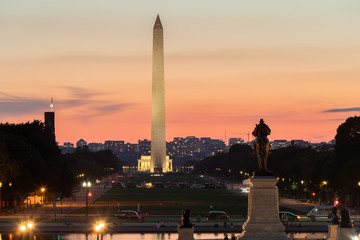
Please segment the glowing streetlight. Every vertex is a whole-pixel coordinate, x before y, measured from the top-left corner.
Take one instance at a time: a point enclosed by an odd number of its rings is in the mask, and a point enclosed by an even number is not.
[[[27,224],[27,228],[30,229],[32,229],[33,225],[33,223],[32,222],[28,222]]]
[[[101,222],[97,222],[97,223],[94,227],[95,231],[98,232],[103,231],[105,227],[105,225],[103,221],[99,221]]]
[[[20,227],[21,232],[22,231],[25,231],[26,229],[26,227],[23,223]]]
[[[88,221],[88,208],[89,188],[91,187],[91,183],[90,181],[86,182],[84,180],[83,185],[84,189],[85,187],[85,191],[86,205],[86,221]]]

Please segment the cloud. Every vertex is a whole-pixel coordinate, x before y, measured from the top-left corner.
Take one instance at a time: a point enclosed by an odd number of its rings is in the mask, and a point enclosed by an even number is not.
[[[103,95],[108,94],[110,93],[108,92],[101,92],[88,89],[76,87],[61,87],[66,90],[75,98],[79,98],[86,99]]]
[[[0,92],[0,114],[3,115],[20,115],[33,113],[38,112],[44,109],[44,105],[45,106],[49,105],[49,99],[31,98],[24,97],[8,94],[9,93]]]
[[[64,89],[68,90],[70,94],[70,99],[57,99],[55,95],[54,101],[55,110],[60,110],[63,112],[69,110],[76,109],[76,115],[72,117],[83,118],[89,118],[109,115],[123,111],[137,104],[133,103],[118,103],[114,104],[114,101],[108,101],[102,100],[99,96],[112,93],[100,92],[83,88],[69,87],[64,87]],[[37,114],[44,111],[49,110],[49,100],[41,97],[27,97],[0,92],[0,116],[15,116],[31,114]]]
[[[338,112],[349,112],[360,111],[360,107],[355,107],[353,108],[342,108],[334,109],[330,109],[323,111],[323,113],[327,113],[331,112],[329,113]]]

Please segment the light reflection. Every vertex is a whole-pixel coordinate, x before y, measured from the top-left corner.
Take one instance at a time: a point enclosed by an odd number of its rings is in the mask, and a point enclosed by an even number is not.
[[[103,240],[125,239],[128,240],[178,240],[178,233],[144,233],[140,234],[134,233],[123,234],[103,234]],[[97,234],[92,234],[48,234],[40,235],[39,239],[48,240],[97,240]],[[306,239],[304,238],[313,239],[323,239],[325,233],[290,233],[289,236],[296,240],[297,239]],[[195,239],[200,240],[211,239],[215,239],[224,240],[224,233],[194,233]],[[0,240],[22,240],[22,235],[13,236],[13,234],[2,235],[0,232]],[[239,232],[234,235],[239,236]],[[36,239],[35,235],[33,240],[37,240]],[[228,232],[228,236],[232,234]]]

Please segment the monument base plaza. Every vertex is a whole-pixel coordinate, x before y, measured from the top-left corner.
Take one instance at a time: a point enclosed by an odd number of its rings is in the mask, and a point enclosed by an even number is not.
[[[255,176],[250,179],[250,186],[248,200],[248,218],[243,227],[243,232],[239,239],[244,240],[250,239],[263,240],[287,240],[292,239],[285,234],[285,228],[279,218],[279,206],[278,189],[276,185],[277,179],[271,176]]]

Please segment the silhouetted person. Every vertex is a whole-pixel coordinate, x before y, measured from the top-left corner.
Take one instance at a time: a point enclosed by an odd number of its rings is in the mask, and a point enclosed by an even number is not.
[[[269,141],[267,137],[271,132],[270,128],[265,124],[263,119],[260,119],[259,125],[258,123],[252,133],[252,135],[256,137],[255,142],[254,140],[253,147],[255,152],[257,156],[258,162],[258,169],[255,173],[255,175],[259,176],[268,175],[272,175],[267,169],[267,159],[269,152],[270,146]]]
[[[224,240],[229,240],[228,235],[227,237],[227,233],[225,233],[225,235]]]
[[[344,208],[341,211],[341,219],[340,228],[352,228],[353,226],[352,221],[351,223],[349,211]]]
[[[339,223],[339,217],[337,215],[337,208],[335,205],[332,209],[332,219],[330,223],[332,224],[330,225],[338,225]]]
[[[231,240],[236,240],[237,239],[235,235],[236,234],[232,234]]]

